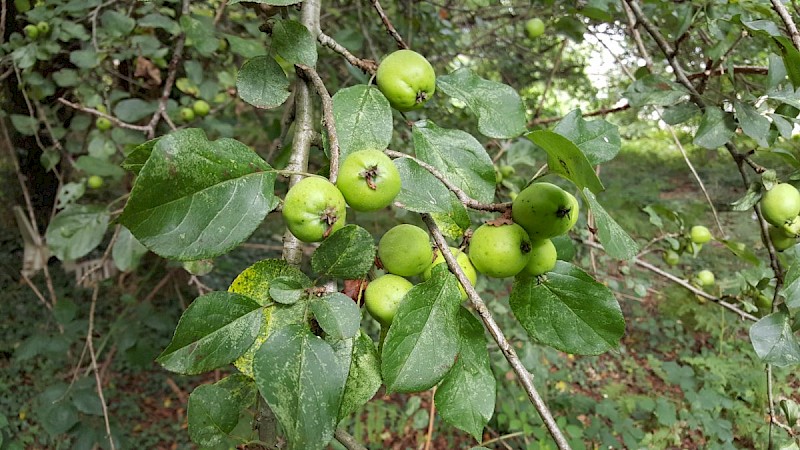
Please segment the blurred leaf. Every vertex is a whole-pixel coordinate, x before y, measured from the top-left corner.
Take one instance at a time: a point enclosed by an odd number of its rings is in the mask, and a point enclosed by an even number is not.
[[[47,246],[53,254],[62,261],[78,259],[86,255],[100,244],[107,229],[110,217],[108,211],[103,207],[96,205],[70,205],[54,217],[48,226],[45,235]]]
[[[756,266],[761,264],[760,258],[747,248],[747,246],[743,243],[735,241],[723,239],[718,239],[718,243],[719,242],[723,244],[735,255],[741,259],[747,262]]]
[[[27,115],[15,114],[10,114],[11,123],[15,130],[26,136],[32,136],[36,134],[39,128],[39,122],[36,118]]]
[[[247,3],[251,3],[271,5],[278,6],[287,6],[300,3],[304,0],[231,0],[228,4]]]
[[[139,27],[148,28],[161,28],[173,35],[179,34],[181,30],[179,24],[170,18],[161,14],[155,13],[150,13],[138,19],[137,24]]]
[[[770,123],[768,119],[760,114],[752,105],[738,100],[734,100],[734,105],[738,122],[745,134],[756,140],[759,146],[766,147],[769,145],[766,140],[770,127]]]
[[[447,75],[441,76],[436,79],[436,84],[445,94],[463,101],[478,118],[478,128],[481,133],[489,137],[503,139],[513,138],[522,135],[526,130],[526,120],[524,104],[518,93],[511,86],[481,78],[470,70],[466,68],[461,68]]]
[[[203,384],[194,389],[189,397],[187,410],[188,422],[188,432],[193,442],[204,447],[211,447],[220,444],[231,433],[238,423],[240,411],[235,398],[231,396],[229,391],[214,384]]]
[[[336,292],[326,294],[320,298],[312,301],[310,304],[313,314],[323,331],[335,339],[349,339],[354,337],[358,334],[361,318],[361,312],[357,304],[349,297],[341,293]]]
[[[735,201],[731,205],[733,211],[747,211],[754,207],[760,200],[762,196],[762,191],[763,185],[760,183],[754,182],[749,184],[748,189],[744,196]]]
[[[736,128],[736,123],[731,113],[724,112],[717,107],[709,106],[705,110],[697,131],[694,137],[694,144],[709,149],[714,149],[724,145],[734,136]]]
[[[130,232],[127,228],[121,226],[116,240],[112,249],[112,258],[115,265],[121,272],[128,272],[137,268],[139,264],[141,257],[145,255],[148,251]]]
[[[688,101],[667,107],[662,111],[662,118],[664,122],[670,125],[676,125],[687,121],[695,117],[701,110],[693,103]]]
[[[526,134],[526,137],[544,150],[548,155],[548,168],[551,172],[556,173],[573,182],[581,189],[587,188],[596,194],[605,189],[597,176],[593,167],[585,155],[575,144],[565,137],[552,131],[540,130]]]
[[[461,297],[457,281],[444,264],[440,264],[434,267],[430,279],[412,287],[400,304],[385,339],[383,346],[381,371],[388,392],[419,392],[430,388],[439,382],[455,363],[459,344],[457,318]]]
[[[658,106],[668,106],[676,104],[685,98],[688,94],[685,88],[679,84],[665,79],[657,75],[647,75],[633,82],[623,94],[633,107],[639,107],[651,105]]]
[[[257,56],[245,62],[238,73],[236,84],[239,97],[255,107],[269,109],[278,107],[285,102],[289,95],[289,82],[283,70],[273,57],[267,56]]]
[[[442,418],[448,423],[471,434],[476,440],[481,441],[484,428],[494,414],[496,395],[496,382],[491,368],[483,324],[466,309],[462,307],[459,311],[458,321],[460,342],[460,349],[457,361],[437,389],[435,395],[435,403]]]
[[[789,310],[793,314],[800,309],[800,262],[796,261],[793,261],[786,274],[781,292],[785,299],[785,303]]]
[[[604,285],[599,283],[577,267],[562,261],[558,261],[554,270],[548,273],[543,282],[536,277],[516,277],[509,301],[513,313],[532,340],[568,353],[587,355],[596,355],[618,347],[625,330],[625,323],[619,304],[611,291]]]
[[[412,133],[415,152],[418,158],[434,167],[452,183],[466,193],[472,198],[482,203],[491,203],[494,198],[496,177],[492,161],[483,146],[472,136],[462,130],[452,130],[440,128],[430,121],[419,121],[414,124]]]
[[[299,22],[291,20],[276,20],[273,25],[272,32],[272,41],[275,52],[291,64],[303,64],[312,67],[316,65],[317,59],[316,43],[314,38],[305,26]]]
[[[212,17],[196,16],[186,14],[180,16],[180,25],[186,34],[187,44],[191,44],[202,56],[210,56],[218,49],[219,41],[215,36],[215,28]]]
[[[796,365],[800,360],[800,347],[795,336],[792,331],[790,317],[784,312],[780,311],[765,316],[751,326],[749,334],[757,355],[765,363],[781,367]]]
[[[126,206],[119,219],[143,245],[161,256],[181,260],[207,259],[223,254],[248,238],[265,217],[276,205],[273,188],[276,177],[270,166],[248,147],[232,139],[207,140],[204,131],[197,129],[183,129],[162,137],[157,142],[137,178]]]
[[[95,175],[103,177],[108,177],[116,179],[121,179],[125,173],[118,165],[105,160],[86,155],[82,155],[74,162],[73,166],[89,175]]]
[[[323,241],[313,254],[311,262],[314,272],[335,278],[350,279],[363,279],[372,266],[374,261],[376,249],[374,239],[368,231],[356,225],[346,225]]]
[[[101,26],[103,31],[114,37],[122,37],[131,33],[136,25],[136,21],[127,15],[112,9],[105,9],[100,17]]]
[[[618,128],[614,125],[602,119],[587,121],[582,118],[580,109],[576,109],[562,118],[555,127],[553,131],[567,138],[583,152],[591,165],[597,165],[612,160],[620,150],[621,144]]]
[[[248,297],[230,292],[213,292],[197,298],[189,306],[182,315],[169,346],[158,356],[157,361],[167,370],[186,375],[192,375],[207,372],[231,363],[248,349],[253,343],[260,329],[264,316],[263,309],[256,301]]]
[[[638,245],[619,225],[605,210],[588,188],[583,190],[584,196],[587,200],[594,216],[597,229],[597,235],[606,252],[611,256],[617,259],[626,260],[635,256],[638,251]]]
[[[120,120],[127,122],[136,122],[140,120],[153,115],[157,108],[156,102],[148,102],[138,98],[131,98],[120,101],[116,104],[113,110],[115,116]]]
[[[300,325],[289,325],[278,330],[271,335],[256,353],[254,363],[255,380],[259,390],[283,428],[291,450],[311,450],[324,448],[332,438],[337,422],[337,416],[345,384],[346,375],[330,345]]]
[[[393,132],[392,113],[389,103],[376,87],[362,84],[339,90],[333,97],[333,112],[340,150],[340,162],[350,153],[362,150],[384,150],[389,144]]]
[[[100,62],[99,54],[92,49],[87,49],[85,50],[76,50],[71,52],[69,58],[70,62],[79,68],[84,69],[91,69],[97,67]]]

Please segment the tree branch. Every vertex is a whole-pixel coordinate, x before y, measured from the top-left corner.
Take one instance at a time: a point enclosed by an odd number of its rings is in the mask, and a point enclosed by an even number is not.
[[[531,374],[523,365],[512,346],[506,338],[488,308],[466,276],[463,270],[458,264],[454,255],[448,250],[449,246],[432,217],[428,214],[421,214],[422,219],[430,231],[436,245],[439,249],[447,264],[465,290],[471,303],[514,371],[540,416],[559,449],[566,450],[571,448],[556,422],[551,412],[534,385]]]
[[[627,110],[631,108],[629,104],[626,103],[620,106],[599,109],[588,113],[582,114],[582,117],[586,117],[603,116],[610,114]],[[544,125],[556,122],[562,120],[564,116],[558,116],[560,117],[538,118],[534,119],[529,122],[529,126],[536,125]]]
[[[317,39],[320,44],[329,48],[335,52],[341,55],[352,65],[362,70],[363,72],[371,75],[376,73],[378,65],[375,61],[367,59],[362,59],[355,56],[351,53],[343,46],[336,41],[331,37],[322,32],[320,32]]]
[[[800,51],[800,33],[788,10],[783,4],[781,0],[771,0],[773,8],[778,14],[784,23],[795,47]]]
[[[447,189],[454,193],[461,203],[468,207],[476,210],[501,212],[507,210],[511,207],[511,203],[485,204],[481,203],[473,199],[462,190],[451,182],[434,167],[414,157],[407,154],[390,150],[385,150],[384,153],[390,157],[399,158],[407,158],[412,160],[431,173],[436,178],[444,184]]]
[[[361,444],[351,435],[341,428],[337,428],[334,434],[334,438],[340,443],[348,450],[369,450]]]
[[[330,173],[329,178],[331,182],[335,184],[338,176],[340,151],[333,112],[332,98],[326,88],[323,81],[314,68],[300,64],[297,67],[303,76],[307,77],[313,85],[322,102],[322,123],[326,130],[330,146]]]
[[[408,49],[409,47],[404,41],[403,39],[392,24],[386,15],[378,0],[370,0],[379,15],[382,21],[388,32],[395,40],[397,42],[398,48],[403,49]]]

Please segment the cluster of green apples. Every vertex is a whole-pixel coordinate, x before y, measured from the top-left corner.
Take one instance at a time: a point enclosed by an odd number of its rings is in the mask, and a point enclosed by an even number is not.
[[[23,28],[23,32],[25,36],[32,40],[47,36],[50,32],[50,27],[49,22],[41,21],[36,24],[31,24],[27,25]]]
[[[795,245],[800,234],[800,198],[800,193],[793,185],[786,183],[781,183],[774,186],[763,195],[761,202],[761,210],[765,220],[769,223],[769,237],[776,250],[783,251]]]
[[[467,252],[460,248],[450,247],[450,251],[472,285],[477,283],[477,273],[496,278],[518,276],[541,276],[555,267],[558,253],[550,238],[567,233],[577,221],[579,206],[576,198],[556,185],[541,182],[532,184],[518,195],[512,204],[511,219],[507,216],[481,225],[472,233]],[[430,237],[425,230],[410,224],[403,224],[391,228],[380,240],[378,246],[378,258],[386,274],[375,279],[368,286],[364,294],[365,305],[369,313],[384,326],[390,325],[401,300],[414,285],[407,277],[421,276],[426,280],[430,278],[433,267],[446,261],[442,254],[431,246]],[[463,287],[459,285],[462,301],[468,296]]]
[[[680,261],[681,255],[677,250],[682,251],[690,248],[695,255],[702,249],[703,245],[709,242],[713,239],[713,235],[708,228],[702,225],[695,225],[690,230],[688,236],[688,243],[677,248],[668,248],[662,255],[664,262],[671,266],[677,265]],[[704,269],[696,273],[692,281],[697,285],[701,287],[712,287],[715,283],[715,277],[712,271]]]

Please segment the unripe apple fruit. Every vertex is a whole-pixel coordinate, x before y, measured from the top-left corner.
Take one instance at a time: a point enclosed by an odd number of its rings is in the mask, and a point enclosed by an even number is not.
[[[487,223],[479,227],[474,231],[469,248],[469,257],[476,270],[490,277],[501,278],[514,276],[525,268],[529,260],[531,248],[531,240],[526,231],[520,226],[516,224],[493,225]]]
[[[368,285],[364,293],[364,303],[366,308],[370,315],[374,318],[383,326],[389,326],[392,322],[398,308],[405,295],[414,285],[404,278],[393,274],[385,274],[371,281]]]
[[[401,224],[392,228],[383,235],[378,244],[378,256],[384,269],[390,273],[402,276],[413,276],[421,274],[433,262],[433,253],[427,232],[421,228],[410,224]]]
[[[541,19],[537,18],[533,18],[526,21],[525,28],[529,38],[534,39],[540,36],[544,33],[545,29],[545,24]]]
[[[699,285],[705,287],[709,287],[714,285],[715,281],[715,277],[713,273],[709,270],[705,269],[697,273],[696,277]]]
[[[711,233],[707,227],[701,225],[697,225],[692,227],[690,233],[690,237],[691,241],[697,244],[704,244],[710,241],[713,237]]]
[[[420,108],[432,97],[435,91],[435,71],[425,57],[411,50],[398,50],[387,56],[380,64],[376,73],[376,80],[377,86],[390,103],[393,108],[403,112]]]
[[[762,212],[765,220],[775,226],[779,227],[792,220],[800,214],[800,193],[793,185],[786,183],[782,183],[776,185],[764,194],[761,203]]]
[[[376,150],[364,150],[350,153],[341,165],[336,185],[352,209],[359,211],[374,211],[382,209],[390,205],[401,189],[401,181],[399,171],[390,158],[380,151]]]
[[[525,268],[525,272],[535,276],[542,275],[554,269],[557,261],[557,251],[554,245],[550,239],[543,239],[539,240],[535,240],[531,242],[531,248],[529,260]]]
[[[573,227],[578,218],[579,208],[576,198],[558,186],[543,181],[529,186],[519,193],[512,203],[512,216],[514,221],[525,229],[533,240],[549,238],[566,233]]]
[[[450,253],[456,257],[456,261],[463,271],[470,283],[474,286],[477,281],[477,273],[467,254],[463,251],[454,247],[449,247]],[[439,250],[437,251],[437,255],[433,262],[423,273],[423,278],[426,280],[430,279],[433,267],[442,263],[446,263],[444,257]],[[459,288],[462,300],[467,299],[467,294],[463,287],[459,284]]]

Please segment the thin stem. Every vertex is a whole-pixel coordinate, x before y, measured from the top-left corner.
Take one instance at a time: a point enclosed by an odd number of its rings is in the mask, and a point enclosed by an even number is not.
[[[107,119],[117,126],[121,128],[144,132],[149,132],[150,128],[149,125],[136,125],[121,121],[115,117],[92,108],[85,107],[79,104],[71,102],[62,97],[57,100],[63,104],[74,109]]]
[[[785,25],[795,47],[800,51],[800,33],[787,8],[783,4],[781,0],[771,0],[773,8],[778,14]]]
[[[349,450],[369,450],[361,444],[351,435],[341,428],[337,428],[334,433],[334,436],[336,440]]]
[[[434,428],[434,422],[436,409],[435,408],[435,395],[437,387],[435,385],[430,392],[430,398],[429,421],[426,436],[424,450],[429,450],[431,445],[433,428]]]
[[[110,422],[108,410],[103,391],[102,382],[98,368],[96,355],[93,344],[93,333],[95,313],[95,309],[99,292],[99,285],[95,285],[92,296],[89,315],[89,321],[87,335],[87,344],[96,383],[96,388],[101,405],[104,419],[105,427],[111,450],[116,449],[110,426]]]
[[[454,193],[461,203],[468,207],[476,210],[502,212],[507,210],[511,207],[511,203],[484,204],[473,199],[462,190],[451,182],[434,167],[412,156],[403,153],[385,149],[384,153],[390,157],[399,158],[407,158],[414,161],[429,172],[444,184],[447,189]]]
[[[352,65],[362,70],[363,72],[371,75],[376,73],[378,65],[375,61],[367,59],[362,59],[355,56],[331,37],[320,31],[319,35],[317,39],[319,43],[329,48],[335,52],[341,55]]]
[[[551,412],[534,385],[531,373],[526,369],[517,355],[513,347],[508,341],[486,305],[467,278],[463,270],[458,264],[454,255],[448,250],[449,246],[432,217],[428,214],[421,214],[422,219],[428,228],[447,264],[465,290],[472,305],[478,313],[481,319],[509,363],[551,435],[555,441],[559,449],[564,450],[571,448],[555,420]]]
[[[378,0],[370,0],[381,19],[388,32],[397,43],[399,49],[408,49],[409,47],[404,41],[391,22],[385,13]]]

